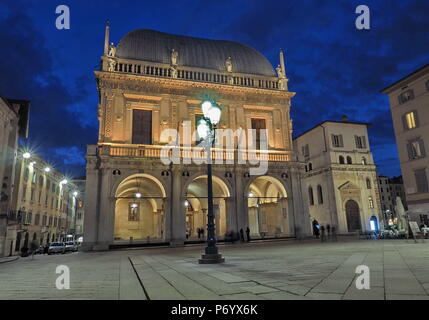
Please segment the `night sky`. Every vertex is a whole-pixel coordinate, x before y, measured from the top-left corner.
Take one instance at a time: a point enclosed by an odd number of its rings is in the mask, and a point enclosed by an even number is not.
[[[0,96],[31,100],[30,137],[25,143],[61,171],[74,176],[84,175],[86,145],[96,143],[98,131],[97,110],[97,93],[93,72],[99,63],[103,50],[105,19],[111,19],[111,39],[116,45],[123,35],[135,29],[144,28],[190,36],[242,42],[262,52],[274,66],[278,65],[278,48],[284,48],[289,89],[298,93],[291,103],[295,136],[325,119],[340,120],[342,114],[346,114],[351,121],[363,121],[373,123],[370,129],[370,141],[379,173],[391,176],[401,174],[387,97],[379,92],[383,88],[429,62],[429,0],[389,1],[348,1],[307,0],[259,1],[210,0],[200,1],[104,1],[0,0]],[[371,30],[360,31],[355,28],[355,8],[362,3],[371,8]],[[55,8],[62,4],[68,5],[71,12],[71,30],[57,30],[55,26]]]

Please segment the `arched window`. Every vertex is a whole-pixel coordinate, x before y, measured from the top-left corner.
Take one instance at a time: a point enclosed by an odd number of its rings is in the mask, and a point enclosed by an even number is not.
[[[305,172],[308,172],[308,167],[309,166],[305,165]]]
[[[367,189],[371,189],[372,188],[371,185],[371,181],[368,177],[366,180]]]
[[[308,190],[309,195],[309,199],[310,205],[314,205],[314,203],[313,190],[311,186],[310,186]]]
[[[362,157],[362,165],[367,165],[367,161],[365,157]]]
[[[312,171],[313,167],[312,169],[312,163],[309,163],[308,168],[309,171]]]
[[[350,156],[347,156],[347,164],[352,164],[352,160]]]
[[[323,204],[323,196],[322,189],[321,185],[318,185],[317,188],[318,202],[319,204]]]
[[[343,156],[339,156],[339,163],[341,164],[345,164],[345,161]]]

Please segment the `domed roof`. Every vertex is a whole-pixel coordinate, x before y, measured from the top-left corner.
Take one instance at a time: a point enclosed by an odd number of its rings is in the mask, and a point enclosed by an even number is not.
[[[259,75],[272,77],[276,75],[270,62],[260,53],[252,48],[237,42],[205,39],[176,35],[145,29],[138,29],[127,34],[121,39],[117,46],[116,57],[126,59],[130,59],[147,61],[170,64],[171,60],[171,52],[173,49],[178,52],[178,65],[226,71],[225,61],[230,56],[232,61],[233,72]]]

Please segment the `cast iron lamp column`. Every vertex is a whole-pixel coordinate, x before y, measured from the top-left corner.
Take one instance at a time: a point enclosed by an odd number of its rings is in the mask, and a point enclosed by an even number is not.
[[[215,133],[216,127],[219,122],[221,115],[221,110],[218,105],[209,101],[204,101],[201,106],[204,116],[199,122],[197,129],[199,136],[204,139],[206,143],[207,159],[207,173],[208,195],[207,238],[207,246],[204,253],[199,261],[200,264],[212,264],[224,262],[224,258],[219,253],[216,245],[216,241],[214,217],[213,196],[212,178],[211,147],[213,146],[215,139]]]

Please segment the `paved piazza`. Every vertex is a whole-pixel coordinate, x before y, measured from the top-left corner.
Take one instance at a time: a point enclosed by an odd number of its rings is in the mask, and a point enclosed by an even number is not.
[[[220,265],[198,265],[197,260],[204,247],[200,246],[173,248],[154,248],[95,253],[73,253],[65,255],[39,255],[34,258],[21,258],[15,261],[0,264],[0,299],[199,299],[404,299],[429,299],[429,244],[403,240],[344,240],[334,243],[322,243],[310,240],[302,241],[289,241],[226,245],[219,245],[227,263]],[[355,267],[362,264],[370,267],[370,290],[357,290],[355,284]],[[54,282],[58,276],[55,272],[57,265],[67,265],[70,270],[70,290],[57,290]]]

